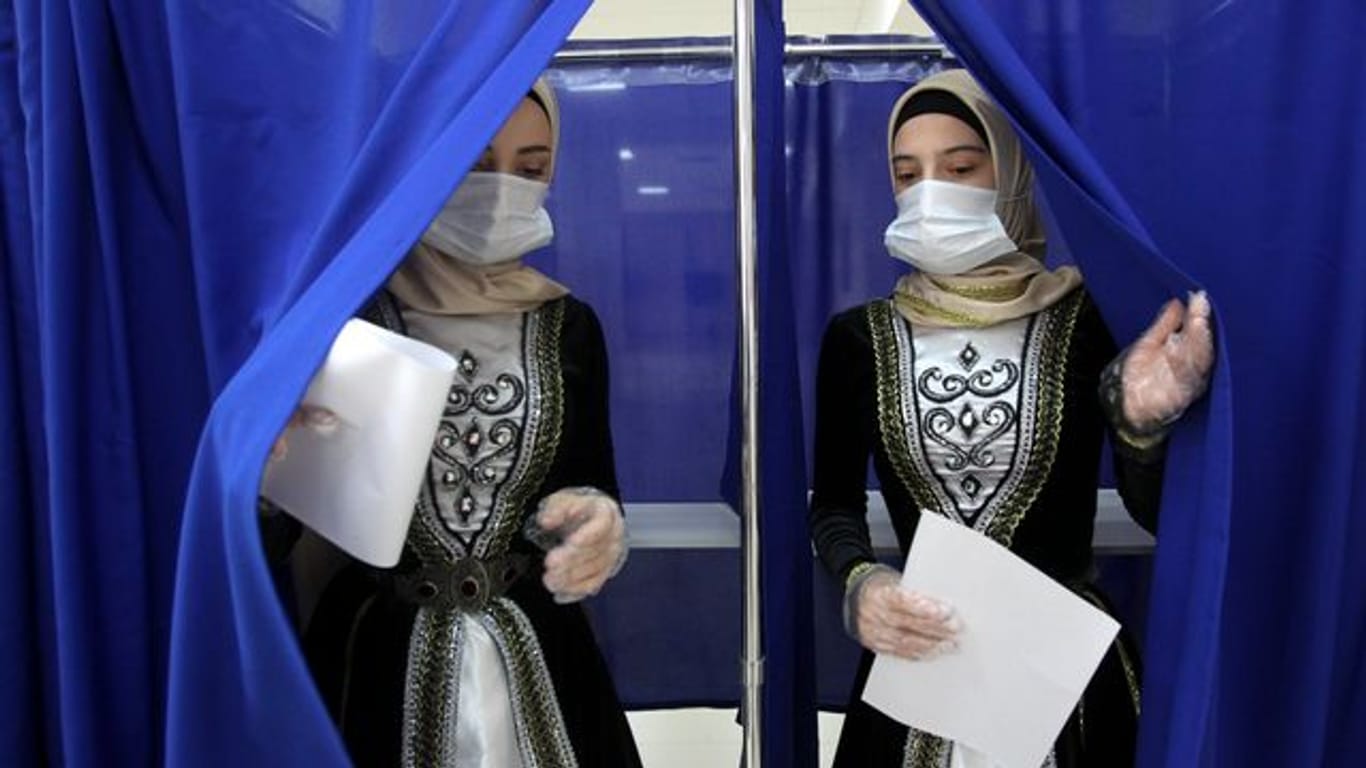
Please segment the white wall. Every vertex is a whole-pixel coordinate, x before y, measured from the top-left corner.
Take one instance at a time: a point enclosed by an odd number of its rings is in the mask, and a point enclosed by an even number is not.
[[[573,39],[608,39],[707,36],[728,36],[731,30],[732,0],[596,0],[572,35]],[[783,0],[788,35],[873,34],[931,35],[929,29],[904,0]]]

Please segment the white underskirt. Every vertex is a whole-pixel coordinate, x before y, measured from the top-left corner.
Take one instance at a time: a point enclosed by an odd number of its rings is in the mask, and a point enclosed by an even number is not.
[[[463,624],[455,746],[455,768],[521,768],[522,764],[507,675],[500,650],[487,629],[472,616],[465,614],[460,619]]]

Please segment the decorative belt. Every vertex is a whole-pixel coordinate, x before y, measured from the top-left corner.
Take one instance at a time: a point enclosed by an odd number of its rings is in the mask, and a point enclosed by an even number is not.
[[[466,612],[476,612],[485,608],[491,600],[505,594],[519,578],[530,570],[533,560],[527,555],[507,555],[482,559],[467,557],[450,563],[425,567],[412,571],[395,574],[385,574],[384,579],[392,584],[395,595],[406,602],[423,607],[454,609]]]

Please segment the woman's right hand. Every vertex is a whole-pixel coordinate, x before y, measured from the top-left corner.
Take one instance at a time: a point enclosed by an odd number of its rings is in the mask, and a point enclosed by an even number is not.
[[[851,585],[845,601],[852,600],[852,624],[856,639],[866,648],[880,654],[889,654],[912,660],[923,660],[957,650],[956,638],[962,623],[951,606],[928,596],[904,589],[900,584],[900,574],[890,568],[880,565]]]
[[[287,455],[288,449],[287,437],[290,430],[300,426],[307,426],[321,433],[326,434],[334,431],[340,420],[332,410],[318,406],[302,405],[293,412],[284,429],[273,444],[269,457],[270,462],[282,460]]]

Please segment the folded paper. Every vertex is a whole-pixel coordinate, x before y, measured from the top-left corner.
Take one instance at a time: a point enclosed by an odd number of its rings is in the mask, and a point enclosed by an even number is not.
[[[376,566],[391,567],[398,562],[456,368],[456,361],[442,350],[360,320],[351,320],[343,327],[300,404],[304,409],[325,409],[337,417],[324,427],[309,426],[310,419],[287,429],[287,454],[267,467],[261,494],[355,558]]]
[[[1008,768],[1040,768],[1118,630],[1116,621],[986,536],[928,511],[921,516],[904,572],[902,586],[952,604],[962,622],[958,650],[929,660],[914,661],[883,655],[876,657],[863,696],[866,702],[902,723],[986,754],[993,763]]]

